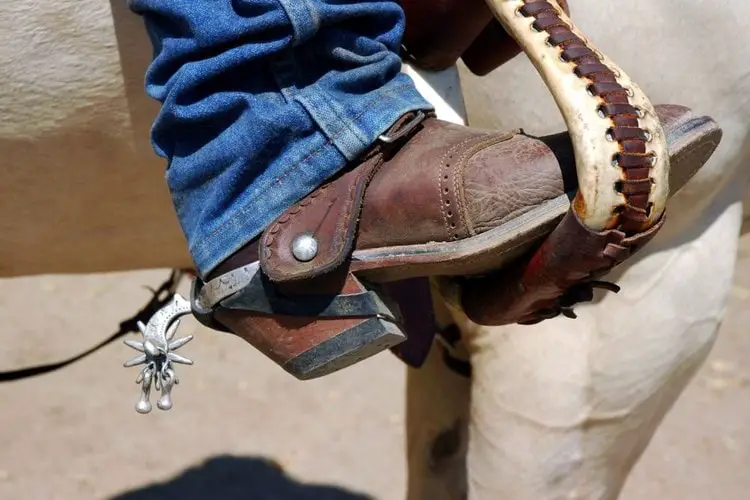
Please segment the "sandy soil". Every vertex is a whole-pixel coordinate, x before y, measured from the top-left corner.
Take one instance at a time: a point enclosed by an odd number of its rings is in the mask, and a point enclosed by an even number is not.
[[[387,353],[319,381],[297,382],[233,336],[199,333],[200,338],[183,349],[198,364],[180,370],[182,384],[175,390],[175,407],[170,413],[154,412],[150,417],[137,416],[132,407],[137,398],[136,369],[124,370],[120,364],[133,352],[118,342],[57,373],[0,386],[0,499],[190,499],[313,500],[402,499],[405,483],[403,448],[403,367]],[[750,498],[750,426],[746,423],[750,412],[750,335],[750,238],[744,238],[730,312],[718,342],[709,359],[665,421],[627,485],[623,499],[742,500]],[[101,276],[73,277],[41,277],[0,281],[0,338],[6,343],[0,354],[0,369],[9,369],[62,359],[89,347],[114,331],[118,322],[139,308],[149,296],[143,285],[157,286],[167,274],[165,270]],[[182,329],[198,328],[193,320]]]

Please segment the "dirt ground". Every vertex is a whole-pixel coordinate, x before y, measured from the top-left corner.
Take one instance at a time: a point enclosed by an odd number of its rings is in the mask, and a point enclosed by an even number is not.
[[[240,341],[229,335],[206,334],[182,350],[198,362],[193,367],[180,367],[182,384],[175,389],[175,409],[142,417],[132,410],[137,397],[136,368],[123,369],[121,363],[135,352],[116,342],[78,363],[51,375],[0,385],[0,499],[110,499],[115,500],[180,499],[318,500],[402,499],[405,486],[403,447],[403,368],[395,358],[386,354],[321,380],[299,383]],[[750,498],[750,365],[745,361],[750,359],[750,238],[744,238],[728,318],[710,358],[669,415],[627,484],[623,499],[744,500]],[[62,359],[89,347],[114,331],[118,322],[139,308],[149,296],[143,285],[157,286],[167,275],[166,270],[101,276],[32,278],[0,281],[0,369],[4,370]],[[193,320],[181,330],[196,328]]]

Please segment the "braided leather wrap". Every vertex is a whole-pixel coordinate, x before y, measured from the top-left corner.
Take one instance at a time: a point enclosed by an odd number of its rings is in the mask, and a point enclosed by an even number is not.
[[[498,19],[518,42],[537,69],[553,95],[570,131],[575,151],[579,178],[579,192],[572,207],[584,224],[593,230],[618,229],[631,234],[645,230],[659,220],[664,210],[669,189],[668,182],[669,159],[666,148],[666,139],[654,109],[643,92],[625,73],[599,51],[575,26],[555,0],[488,0]]]

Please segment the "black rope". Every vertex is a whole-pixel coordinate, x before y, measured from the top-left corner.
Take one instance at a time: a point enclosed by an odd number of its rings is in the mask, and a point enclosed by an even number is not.
[[[176,293],[175,289],[182,275],[181,271],[173,270],[167,280],[156,290],[151,289],[153,296],[146,305],[133,316],[121,322],[117,331],[108,338],[87,350],[66,360],[58,362],[10,371],[0,372],[0,383],[13,381],[36,376],[52,372],[67,366],[91,354],[118,339],[130,333],[139,332],[138,322],[147,323],[151,316],[168,303]]]

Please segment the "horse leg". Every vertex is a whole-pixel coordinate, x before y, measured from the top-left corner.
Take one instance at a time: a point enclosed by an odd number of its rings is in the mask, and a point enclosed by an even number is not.
[[[472,382],[467,463],[469,498],[473,500],[504,498],[541,500],[563,498],[616,499],[632,467],[641,456],[662,419],[704,361],[713,344],[723,316],[732,281],[742,210],[739,193],[726,192],[678,242],[656,238],[638,261],[611,274],[624,287],[618,295],[608,295],[598,303],[577,309],[578,319],[555,318],[534,326],[479,327],[452,310],[471,352]]]
[[[459,500],[466,497],[466,472],[465,459],[468,441],[469,397],[471,389],[470,379],[450,369],[443,360],[443,347],[435,343],[424,363],[418,370],[407,366],[406,408],[406,429],[407,473],[407,499],[412,500]],[[458,72],[455,66],[440,72],[425,71],[404,63],[403,71],[413,79],[417,88],[435,107],[437,115],[444,120],[459,124],[465,124],[465,110]],[[437,329],[447,329],[454,325],[452,318],[440,299],[435,291],[433,297]],[[461,356],[461,346],[457,346],[454,356]]]
[[[443,359],[444,347],[435,342],[426,361],[419,369],[407,367],[406,416],[406,444],[408,473],[407,500],[460,500],[466,498],[466,455],[468,443],[468,431],[471,384],[470,378],[450,369]],[[435,300],[435,309],[438,327],[445,328],[453,324],[449,314],[439,301]],[[468,360],[468,355],[459,347],[450,350],[454,358]]]

